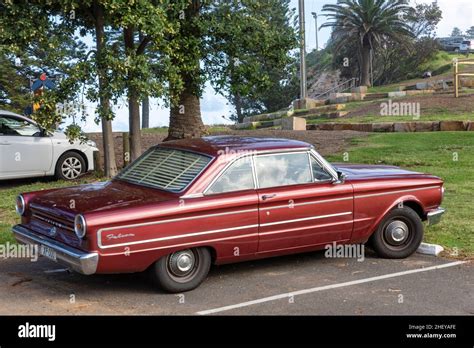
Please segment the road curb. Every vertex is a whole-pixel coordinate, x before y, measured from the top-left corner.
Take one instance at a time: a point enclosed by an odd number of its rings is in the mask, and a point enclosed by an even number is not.
[[[444,249],[442,246],[434,244],[425,243],[421,243],[421,244],[417,250],[418,253],[428,255],[434,256],[438,256]]]

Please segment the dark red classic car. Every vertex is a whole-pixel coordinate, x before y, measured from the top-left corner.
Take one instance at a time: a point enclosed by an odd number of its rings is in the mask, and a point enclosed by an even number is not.
[[[167,291],[178,292],[194,289],[204,280],[212,264],[220,264],[322,249],[329,243],[351,244],[368,242],[382,258],[405,258],[416,251],[423,238],[423,219],[432,224],[439,221],[444,211],[440,206],[444,192],[442,180],[435,176],[413,172],[391,166],[371,165],[329,164],[310,144],[292,140],[223,136],[166,142],[151,148],[110,181],[73,187],[26,193],[18,196],[16,209],[21,216],[21,223],[12,229],[19,242],[39,245],[40,253],[83,274],[139,272],[149,269],[158,284]]]

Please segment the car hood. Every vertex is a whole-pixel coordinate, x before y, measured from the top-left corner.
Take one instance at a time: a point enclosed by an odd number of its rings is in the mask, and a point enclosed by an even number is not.
[[[74,213],[83,213],[103,211],[127,207],[132,205],[137,206],[143,204],[156,203],[176,198],[174,194],[154,189],[131,184],[116,179],[111,181],[62,188],[39,194],[31,200],[31,204],[38,205],[44,210],[58,210]]]
[[[348,180],[355,179],[365,179],[388,178],[394,178],[412,176],[419,176],[434,177],[427,174],[406,170],[396,166],[380,165],[369,165],[347,164],[336,163],[332,165],[339,171],[346,175]]]

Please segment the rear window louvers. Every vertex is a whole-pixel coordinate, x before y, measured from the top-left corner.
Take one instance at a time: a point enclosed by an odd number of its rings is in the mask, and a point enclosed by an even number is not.
[[[135,162],[121,172],[116,178],[136,184],[148,186],[174,192],[184,190],[206,166],[210,162],[211,158],[206,156],[190,152],[180,150],[163,148],[158,147],[150,150]]]

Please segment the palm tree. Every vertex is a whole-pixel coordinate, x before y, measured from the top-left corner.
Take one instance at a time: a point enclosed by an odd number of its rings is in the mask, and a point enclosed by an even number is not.
[[[411,29],[404,18],[410,8],[407,0],[339,0],[337,4],[331,4],[323,6],[323,12],[325,12],[329,20],[320,27],[333,27],[332,37],[335,45],[335,51],[337,51],[349,42],[356,40],[359,51],[358,54],[361,71],[361,85],[370,86],[370,63],[371,51],[380,48],[389,41],[393,41],[402,45],[406,45],[407,39],[413,37]]]

